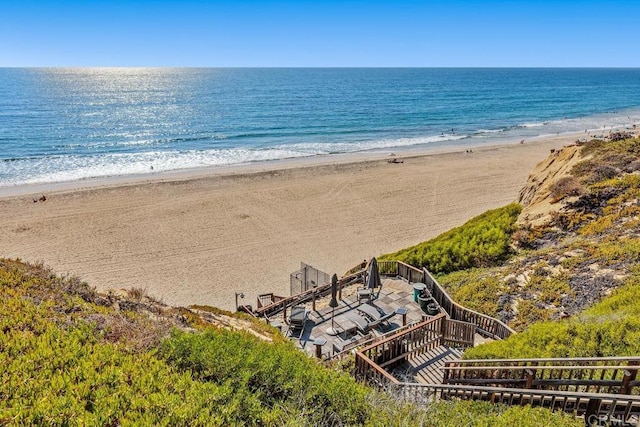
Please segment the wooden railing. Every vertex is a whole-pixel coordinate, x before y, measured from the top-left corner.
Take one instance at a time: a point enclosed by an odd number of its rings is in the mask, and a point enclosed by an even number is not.
[[[355,377],[360,380],[372,386],[382,389],[386,389],[391,385],[395,385],[399,384],[399,381],[385,370],[372,361],[368,356],[358,351],[355,358]]]
[[[426,269],[423,269],[425,281],[424,282],[433,297],[438,303],[449,315],[452,319],[475,324],[477,328],[477,332],[483,336],[495,339],[505,339],[516,332],[499,320],[484,314],[469,309],[455,302],[444,289]]]
[[[444,324],[443,335],[444,344],[450,347],[458,347],[466,348],[474,345],[475,331],[475,325],[468,323],[445,318]]]
[[[388,276],[395,276],[400,277],[412,283],[424,283],[424,275],[423,271],[410,265],[399,261],[395,260],[393,261],[378,261],[378,269],[381,275]]]
[[[257,309],[273,304],[273,303],[281,301],[287,297],[278,296],[273,293],[268,293],[266,294],[262,294],[258,295],[257,300]]]
[[[424,272],[414,267],[404,263],[398,261],[398,276],[403,277],[411,283],[425,283],[424,278]]]
[[[459,366],[529,366],[552,365],[574,365],[579,364],[585,366],[610,365],[623,365],[632,362],[640,362],[640,356],[617,356],[613,357],[586,357],[564,358],[529,358],[507,359],[468,359],[459,361]]]
[[[356,374],[358,378],[378,386],[385,386],[382,382],[387,381],[390,374],[380,376],[380,371],[387,372],[386,369],[443,345],[462,347],[473,346],[474,338],[474,325],[448,319],[444,313],[417,323],[401,331],[397,331],[385,338],[374,342],[356,352]]]
[[[399,276],[411,283],[424,283],[434,299],[447,313],[451,319],[469,323],[476,325],[476,331],[483,336],[495,339],[504,339],[516,332],[499,320],[467,308],[455,302],[444,289],[426,269],[421,270],[399,261],[380,261],[379,268],[381,274],[389,276]]]
[[[400,333],[391,335],[387,338],[367,346],[356,352],[356,377],[373,385],[384,386],[392,376],[386,372],[385,367],[391,367],[406,360],[410,357],[423,353],[442,345],[442,334],[443,322],[446,318],[445,314],[440,315],[416,324]],[[380,371],[385,372],[386,375],[380,376]],[[398,382],[394,378],[392,382]]]
[[[389,382],[385,389],[398,399],[427,405],[435,399],[448,399],[479,400],[512,405],[527,405],[544,407],[554,411],[562,411],[574,414],[578,416],[583,416],[587,425],[631,425],[638,422],[640,415],[640,396],[600,393],[587,393],[566,391],[546,390],[459,385],[429,385],[410,383]]]
[[[257,307],[254,312],[256,316],[263,317],[269,317],[279,313],[292,306],[310,301],[317,298],[327,295],[331,292],[331,283],[325,283],[314,288],[289,297],[279,297],[272,294],[264,294],[258,296]],[[362,282],[366,270],[362,269],[352,274],[339,279],[338,284],[340,291],[343,287],[356,282]],[[267,303],[270,296],[273,298],[271,303]]]
[[[640,366],[640,357],[617,357],[613,358],[540,359],[478,360],[464,360],[446,363],[444,368],[444,384],[475,385],[535,389],[581,392],[631,394],[640,394],[640,382],[637,377]]]
[[[378,266],[379,272],[381,275],[388,276],[398,276],[398,261],[378,261]]]
[[[272,303],[264,305],[262,303],[266,297],[273,294],[264,294],[258,296],[258,301],[257,308],[255,311],[256,316],[263,317],[269,317],[281,312],[289,307],[312,300],[314,297],[319,297],[325,295],[330,292],[331,284],[323,284],[317,287],[289,297],[275,297]]]
[[[406,325],[385,333],[379,336],[370,337],[362,341],[356,342],[352,345],[346,347],[341,351],[334,354],[327,358],[327,360],[331,360],[338,359],[344,356],[354,350],[368,346],[374,343],[379,342],[393,335],[399,334],[413,327],[420,322],[413,322]]]

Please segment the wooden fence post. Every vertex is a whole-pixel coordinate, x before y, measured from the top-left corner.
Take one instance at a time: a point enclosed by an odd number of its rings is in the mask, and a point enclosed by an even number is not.
[[[527,369],[526,372],[526,384],[525,388],[529,389],[533,388],[533,382],[535,378],[535,370],[529,369]]]
[[[327,341],[325,338],[318,338],[314,340],[315,350],[315,355],[318,359],[322,358],[322,349],[323,345],[325,345]]]
[[[447,319],[443,316],[440,320],[440,332],[439,330],[440,336],[440,345],[445,345],[445,337],[447,326]]]
[[[585,410],[584,417],[585,421],[591,421],[593,417],[597,417],[598,414],[602,403],[602,399],[598,398],[591,398],[588,402],[586,412]]]
[[[619,390],[619,394],[631,394],[630,383],[636,379],[638,368],[633,369],[626,369],[624,372],[624,376]],[[638,361],[629,361],[628,364],[630,366],[638,366]]]
[[[448,384],[450,375],[450,371],[449,369],[445,369],[443,373],[443,384]],[[450,368],[453,364],[453,362],[447,361],[449,362],[445,362],[445,368]]]

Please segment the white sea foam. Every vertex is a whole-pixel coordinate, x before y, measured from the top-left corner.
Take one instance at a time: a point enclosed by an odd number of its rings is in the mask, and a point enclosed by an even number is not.
[[[474,134],[474,135],[483,134],[487,134],[504,132],[506,130],[504,129],[478,129]]]
[[[536,123],[524,123],[518,126],[525,128],[528,128],[541,127],[548,123],[542,122],[538,122]]]
[[[385,149],[459,140],[467,135],[445,135],[410,138],[390,139],[345,143],[304,143],[281,145],[263,149],[236,148],[205,150],[159,151],[136,153],[114,153],[86,156],[56,156],[0,162],[0,186],[13,186],[23,184],[53,183],[105,177],[144,174],[195,168],[222,166],[309,156]]]

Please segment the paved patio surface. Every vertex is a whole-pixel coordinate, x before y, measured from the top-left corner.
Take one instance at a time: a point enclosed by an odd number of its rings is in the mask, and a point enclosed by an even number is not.
[[[371,301],[363,300],[358,300],[356,285],[343,289],[342,298],[335,310],[328,306],[329,298],[316,301],[316,311],[312,311],[311,303],[306,304],[309,314],[303,329],[293,328],[291,324],[282,323],[282,316],[277,322],[282,328],[283,333],[291,338],[302,349],[310,355],[316,355],[316,343],[321,343],[321,353],[325,358],[343,350],[344,348],[372,337],[381,335],[403,326],[403,315],[398,312],[406,310],[405,319],[407,324],[420,321],[426,314],[413,299],[413,285],[401,279],[391,278],[383,278],[381,288],[375,290]],[[365,326],[372,323],[374,319],[363,311],[367,311],[375,317],[376,313],[371,310],[377,310],[381,317],[385,314],[396,313],[386,321],[381,322],[375,327],[368,331],[363,331],[358,325]],[[362,307],[361,304],[370,304],[370,308]]]

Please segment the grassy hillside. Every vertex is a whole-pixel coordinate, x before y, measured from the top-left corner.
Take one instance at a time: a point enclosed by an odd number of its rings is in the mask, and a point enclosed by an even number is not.
[[[444,233],[436,238],[397,252],[382,256],[380,260],[398,260],[420,268],[425,267],[434,274],[441,274],[476,267],[485,267],[500,264],[508,258],[511,252],[510,245],[515,222],[522,208],[515,203],[502,208],[488,211],[474,218],[463,225]]]
[[[423,265],[440,274],[438,278],[456,300],[466,306],[499,318],[518,330],[523,332],[503,342],[496,342],[467,351],[466,357],[542,357],[640,355],[640,184],[640,139],[628,139],[610,142],[595,140],[581,146],[584,160],[576,164],[569,176],[563,176],[552,183],[549,195],[553,209],[546,224],[534,227],[526,224],[514,225],[518,208],[511,205],[474,218],[464,225],[432,240],[385,257],[398,258],[419,267]],[[487,252],[487,246],[501,249]]]
[[[45,269],[16,261],[0,260],[0,364],[3,368],[0,390],[0,424],[5,425],[273,425],[365,425],[374,426],[407,425],[457,426],[462,425],[514,425],[517,419],[520,425],[537,426],[541,420],[548,425],[571,426],[580,424],[569,417],[529,408],[509,408],[482,403],[441,402],[424,408],[401,404],[356,382],[347,374],[326,367],[297,350],[276,332],[259,323],[243,333],[207,323],[208,314],[200,315],[200,310],[175,309],[149,299],[139,290],[132,290],[125,296],[98,294],[78,279],[57,277]],[[248,321],[241,317],[218,325]],[[210,310],[220,318],[219,310]]]
[[[466,358],[562,357],[595,357],[640,355],[640,269],[636,267],[624,286],[614,291],[612,295],[591,307],[568,319],[535,323],[520,333],[504,341],[497,341],[468,350],[465,354]]]
[[[574,167],[572,176],[556,182],[555,195],[561,206],[553,215],[551,223],[537,229],[526,229],[521,235],[528,249],[523,251],[518,262],[504,268],[502,272],[511,270],[511,277],[518,273],[515,265],[533,265],[528,260],[536,259],[537,268],[527,270],[531,273],[525,287],[533,282],[543,285],[544,293],[533,293],[533,309],[515,325],[522,329],[528,323],[538,322],[506,341],[476,348],[468,353],[466,357],[514,357],[518,356],[541,357],[640,355],[640,173],[640,139],[628,139],[612,142],[592,141],[583,147],[583,153],[589,157]],[[558,311],[570,317],[561,320],[550,321]]]

